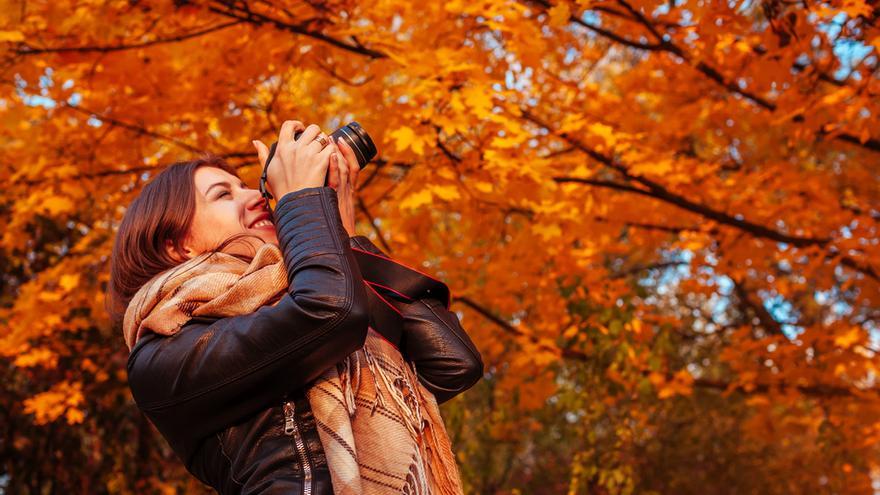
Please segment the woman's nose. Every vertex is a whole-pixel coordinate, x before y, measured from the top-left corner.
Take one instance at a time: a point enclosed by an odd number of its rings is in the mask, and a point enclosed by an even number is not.
[[[255,189],[248,189],[248,195],[246,204],[248,209],[253,210],[268,210],[268,201],[261,194],[259,190]]]

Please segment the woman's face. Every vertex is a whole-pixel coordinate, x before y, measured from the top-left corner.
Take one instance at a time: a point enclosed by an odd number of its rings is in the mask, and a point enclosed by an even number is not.
[[[259,237],[259,239],[251,237],[243,238],[229,244],[223,251],[232,254],[251,256],[263,244],[260,240],[278,245],[278,240],[274,226],[269,219],[269,213],[266,202],[258,190],[247,187],[240,179],[222,169],[209,166],[197,168],[194,174],[194,180],[196,191],[196,201],[195,216],[189,231],[182,244],[188,259],[217,246],[221,241],[235,234],[248,233]]]

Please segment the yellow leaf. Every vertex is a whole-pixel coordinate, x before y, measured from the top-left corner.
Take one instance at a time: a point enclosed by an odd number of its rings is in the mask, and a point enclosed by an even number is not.
[[[607,125],[600,123],[593,123],[588,126],[588,130],[593,134],[602,138],[607,146],[612,147],[616,144],[617,140],[614,134],[614,129]]]
[[[439,176],[449,180],[452,180],[456,178],[456,173],[450,168],[441,167],[436,170],[436,172]]]
[[[555,224],[551,224],[547,225],[536,224],[531,227],[532,232],[541,236],[544,241],[549,240],[561,236],[561,230],[559,226]]]
[[[487,193],[492,191],[493,187],[492,183],[482,181],[474,183],[474,187],[481,192]]]
[[[415,134],[412,128],[404,126],[397,129],[391,132],[390,136],[395,139],[395,147],[398,152],[411,148],[416,153],[420,155],[424,154],[424,144],[421,138]]]
[[[77,287],[79,283],[80,275],[76,274],[66,274],[61,277],[59,281],[59,285],[63,288],[66,293]]]
[[[549,17],[549,24],[556,27],[560,27],[566,25],[571,15],[570,9],[567,3],[561,2],[548,11]]]
[[[402,200],[400,204],[400,208],[405,209],[415,209],[427,204],[431,204],[433,200],[433,196],[430,189],[423,189],[421,191],[411,194]]]
[[[663,399],[671,397],[675,395],[690,395],[692,392],[693,377],[685,370],[681,370],[675,374],[673,380],[665,382],[659,389],[658,394],[658,398]]]
[[[676,393],[674,388],[669,386],[665,386],[661,388],[660,389],[658,393],[658,398],[663,399],[665,399],[675,395],[675,393]]]
[[[82,423],[83,419],[84,419],[84,415],[82,411],[78,409],[68,409],[65,415],[67,420],[68,424],[75,424]]]
[[[643,326],[641,320],[635,319],[629,323],[629,324],[632,330],[635,334],[641,334],[643,329]]]
[[[435,185],[430,188],[433,193],[440,198],[444,200],[450,200],[459,199],[460,197],[459,193],[456,187],[452,185],[444,186],[437,186]]]
[[[868,18],[870,18],[873,14],[874,7],[866,4],[864,0],[845,0],[843,3],[842,10],[846,12],[848,16],[853,18],[861,16]]]
[[[16,31],[0,31],[0,42],[17,42],[24,41],[25,38],[22,32]]]
[[[852,326],[848,331],[841,335],[835,336],[834,341],[835,345],[844,348],[848,348],[859,341],[861,338],[861,329],[856,326]]]
[[[630,168],[630,172],[639,175],[645,174],[654,175],[662,175],[672,171],[674,162],[668,159],[658,159],[651,161],[633,164]]]
[[[734,47],[739,51],[743,53],[751,53],[752,51],[752,47],[747,43],[741,40],[734,43]]]
[[[13,362],[13,365],[17,367],[24,368],[39,366],[49,369],[56,368],[58,357],[55,353],[48,349],[42,348],[38,348],[17,356]]]
[[[581,115],[573,113],[565,115],[559,127],[559,131],[562,132],[569,133],[581,130],[587,123],[586,119]]]
[[[62,300],[62,295],[58,293],[50,291],[44,291],[39,294],[38,299],[44,302],[56,302]]]
[[[486,91],[485,88],[469,86],[463,89],[462,92],[465,102],[472,108],[474,113],[477,117],[484,118],[491,114],[491,110],[493,106],[491,91]]]
[[[52,215],[73,211],[75,208],[73,202],[66,197],[54,196],[43,202],[43,209]]]
[[[54,421],[62,415],[66,415],[68,422],[83,419],[75,413],[69,413],[74,410],[83,402],[82,383],[65,381],[56,384],[50,389],[23,401],[25,414],[34,414],[34,422],[39,425]]]
[[[665,378],[663,374],[658,372],[651,372],[648,377],[649,381],[656,387],[657,387],[665,383]]]
[[[831,105],[837,103],[842,100],[848,97],[852,94],[852,89],[848,87],[844,87],[828,94],[822,98],[821,103],[827,105]]]
[[[573,337],[578,334],[580,329],[577,325],[572,325],[565,329],[562,333],[563,337],[567,339],[569,339]]]

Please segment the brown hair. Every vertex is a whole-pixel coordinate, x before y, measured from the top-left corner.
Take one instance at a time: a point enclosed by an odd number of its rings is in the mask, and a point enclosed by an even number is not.
[[[157,275],[183,262],[167,253],[166,244],[170,239],[174,249],[180,252],[182,241],[188,233],[194,218],[198,191],[195,186],[194,175],[198,168],[208,166],[219,168],[240,179],[237,170],[220,157],[207,153],[194,160],[173,163],[159,173],[146,185],[128,207],[118,228],[110,261],[110,278],[105,306],[109,314],[113,330],[120,332],[125,311],[134,294],[147,282]],[[227,238],[206,252],[222,251],[226,246],[242,237],[260,237],[246,233],[240,233]]]

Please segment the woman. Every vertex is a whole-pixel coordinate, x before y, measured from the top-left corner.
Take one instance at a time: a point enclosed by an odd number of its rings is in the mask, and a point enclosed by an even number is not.
[[[482,374],[480,354],[443,301],[425,297],[401,304],[404,335],[397,353],[368,324],[367,290],[352,248],[388,258],[363,236],[355,236],[353,198],[359,168],[352,150],[343,142],[331,143],[317,126],[287,120],[280,129],[278,149],[268,169],[268,189],[277,202],[273,222],[267,205],[258,191],[245,186],[231,167],[215,157],[175,164],[156,176],[130,205],[119,228],[111,262],[111,312],[129,347],[128,377],[134,399],[194,476],[222,493],[455,493],[461,490],[448,442],[435,406],[472,386]],[[263,164],[268,154],[265,144],[254,141]],[[397,361],[404,353],[415,370]],[[323,186],[329,168],[330,187]]]

